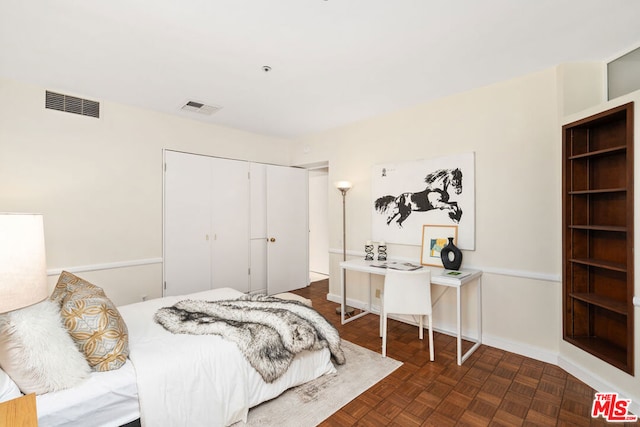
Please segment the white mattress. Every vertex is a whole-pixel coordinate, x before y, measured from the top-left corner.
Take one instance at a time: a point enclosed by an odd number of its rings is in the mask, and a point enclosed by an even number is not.
[[[96,426],[119,426],[140,418],[134,367],[130,360],[119,369],[106,372],[93,372],[88,380],[73,388],[37,396],[37,403],[38,421],[40,427],[54,426],[85,427],[89,425]]]
[[[78,386],[68,390],[37,396],[37,406],[39,423],[41,427],[53,426],[82,427],[89,425],[110,427],[125,424],[140,417],[135,369],[130,360],[123,367],[114,371],[92,373],[89,379]],[[286,373],[271,384],[265,383],[255,370],[248,376],[249,408],[276,397],[288,388],[304,383],[324,374],[335,372],[328,349],[312,352],[306,351],[297,355]],[[171,305],[187,296],[175,297],[175,296],[118,307],[130,330],[130,343],[141,338],[138,334],[146,329],[147,325],[140,325],[139,313],[154,311],[158,308]],[[215,300],[238,297],[242,293],[228,288],[224,288],[187,295],[191,299]],[[150,318],[148,327],[157,327]]]

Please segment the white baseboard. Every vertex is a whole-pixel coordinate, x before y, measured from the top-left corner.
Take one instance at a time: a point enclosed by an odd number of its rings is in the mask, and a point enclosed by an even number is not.
[[[558,355],[554,353],[539,347],[531,346],[522,343],[514,342],[497,337],[484,333],[482,337],[482,344],[520,355],[554,365],[558,365]]]
[[[368,309],[368,303],[357,300],[347,298],[346,303],[348,306],[353,307],[359,309]],[[328,293],[327,296],[327,300],[340,304],[341,302],[341,296],[336,294]],[[377,314],[379,313],[379,306],[373,306],[371,311]]]
[[[558,361],[557,365],[564,370],[599,392],[615,392],[619,394],[620,398],[627,399],[631,399],[629,411],[636,415],[640,414],[640,402],[634,400],[630,397],[620,392],[616,386],[595,375],[591,372],[584,369],[561,357],[558,357]]]

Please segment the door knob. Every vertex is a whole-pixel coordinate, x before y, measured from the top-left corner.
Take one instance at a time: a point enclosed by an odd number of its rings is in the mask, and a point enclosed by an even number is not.
[[[268,240],[271,242],[275,242],[277,240],[273,237],[272,237]]]

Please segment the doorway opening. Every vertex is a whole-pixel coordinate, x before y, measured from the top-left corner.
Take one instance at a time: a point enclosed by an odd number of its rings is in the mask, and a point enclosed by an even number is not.
[[[328,185],[329,167],[328,162],[323,162],[305,166],[309,173],[309,275],[311,283],[317,281],[323,280],[329,278],[329,239],[328,216]]]

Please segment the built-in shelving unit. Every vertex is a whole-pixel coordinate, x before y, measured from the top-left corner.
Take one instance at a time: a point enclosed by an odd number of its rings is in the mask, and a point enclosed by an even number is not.
[[[563,336],[565,340],[628,373],[633,374],[633,337],[634,333],[633,308],[634,277],[633,270],[633,102],[563,126]]]

